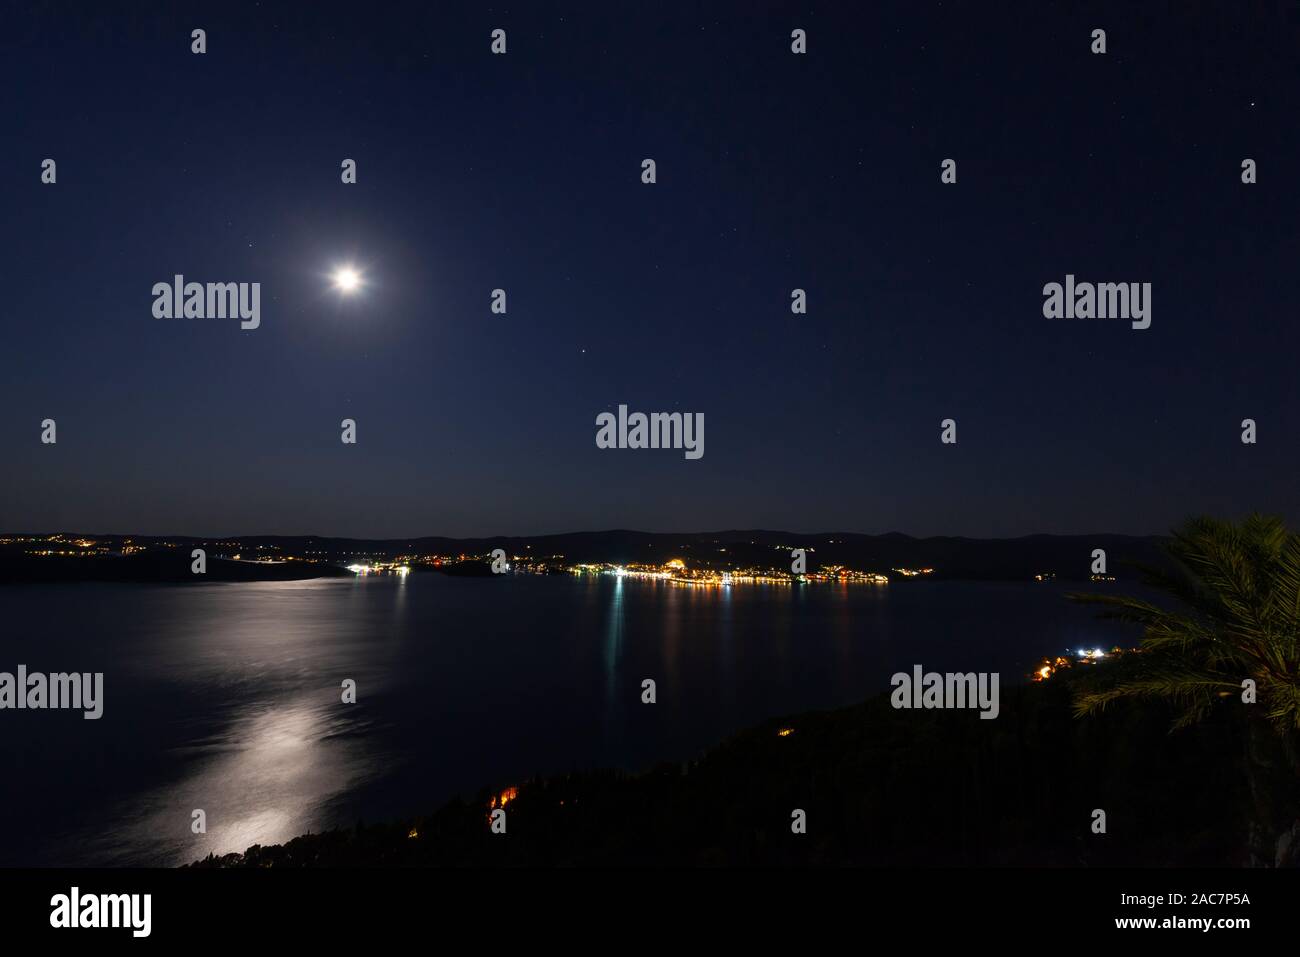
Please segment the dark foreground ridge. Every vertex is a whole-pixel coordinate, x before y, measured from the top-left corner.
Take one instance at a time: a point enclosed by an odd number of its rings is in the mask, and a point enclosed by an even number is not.
[[[686,764],[664,764],[640,775],[604,770],[510,782],[417,818],[299,837],[287,843],[203,860],[196,867],[825,865],[1234,866],[1246,864],[1247,795],[1231,758],[1207,763],[1206,755],[1239,755],[1241,728],[1229,711],[1198,727],[1170,734],[1170,711],[1158,703],[1119,702],[1100,715],[1078,720],[1071,712],[1071,691],[1094,678],[1086,667],[1041,683],[1002,688],[1000,717],[982,721],[975,710],[895,710],[886,694],[846,709],[797,715],[747,730]],[[491,834],[488,815],[504,800],[508,832]],[[806,811],[807,834],[792,834],[792,811]],[[1094,809],[1106,811],[1107,833],[1092,833]]]

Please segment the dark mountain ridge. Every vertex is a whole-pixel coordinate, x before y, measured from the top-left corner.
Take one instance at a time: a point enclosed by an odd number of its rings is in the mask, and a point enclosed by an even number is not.
[[[561,559],[566,563],[661,564],[671,559],[682,559],[689,567],[726,568],[755,567],[789,569],[792,549],[805,548],[809,571],[831,565],[885,572],[897,568],[930,568],[935,579],[1026,580],[1042,574],[1065,580],[1086,580],[1092,573],[1095,548],[1106,552],[1106,573],[1121,578],[1134,578],[1133,564],[1163,565],[1162,537],[1111,534],[1069,535],[1039,534],[1007,539],[982,539],[953,536],[918,538],[895,532],[878,535],[843,532],[800,533],[771,530],[734,530],[686,533],[658,533],[618,529],[545,535],[462,538],[427,536],[397,539],[356,539],[335,537],[257,535],[216,538],[62,533],[66,541],[81,537],[111,548],[125,540],[148,549],[168,548],[184,553],[200,546],[216,557],[239,551],[250,557],[295,556],[329,564],[404,556],[485,556],[495,548],[503,548],[511,558]],[[0,556],[26,557],[36,540],[50,537],[46,534],[1,535]]]

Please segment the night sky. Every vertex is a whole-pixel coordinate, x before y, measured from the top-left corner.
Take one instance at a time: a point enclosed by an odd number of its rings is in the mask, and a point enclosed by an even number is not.
[[[612,528],[677,531],[752,527],[987,536],[1098,532],[1162,533],[1191,512],[1236,517],[1257,509],[1300,520],[1295,279],[1300,265],[1300,6],[1293,3],[1132,3],[749,3],[307,4],[255,3],[64,5],[6,11],[0,46],[3,376],[0,380],[0,530],[162,534],[497,535]],[[196,282],[261,282],[261,328],[243,332],[237,320],[154,319],[152,286],[179,273]],[[618,407],[705,414],[705,452],[597,449],[595,416]],[[1042,286],[1070,273],[1082,281],[1152,283],[1152,322],[1044,319]],[[329,273],[348,261],[364,270],[366,288],[342,298]],[[791,289],[807,289],[808,315],[790,313]],[[940,444],[940,420],[957,420],[958,444]],[[508,54],[490,54],[490,31],[507,30]],[[357,420],[358,444],[340,443],[340,420]],[[357,185],[339,182],[344,157],[358,161]],[[507,290],[507,315],[489,312],[492,289]],[[42,419],[57,420],[57,445],[40,443]],[[1258,444],[1241,443],[1241,420],[1258,421]],[[792,29],[807,30],[808,54],[790,52]],[[192,29],[207,30],[207,54],[190,53]],[[1107,30],[1107,54],[1090,53],[1092,29]],[[939,182],[944,158],[958,161],[958,183]],[[1258,184],[1241,183],[1242,159],[1258,162]],[[40,182],[44,158],[57,160],[57,184]],[[645,157],[657,161],[657,184],[640,182]]]

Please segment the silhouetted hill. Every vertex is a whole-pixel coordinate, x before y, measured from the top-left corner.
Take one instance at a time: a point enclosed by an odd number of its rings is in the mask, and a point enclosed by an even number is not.
[[[508,782],[418,818],[303,836],[286,843],[200,861],[197,866],[290,867],[351,866],[569,866],[776,865],[1239,866],[1245,863],[1245,786],[1239,770],[1242,734],[1229,711],[1192,730],[1169,734],[1171,713],[1162,703],[1120,702],[1098,716],[1076,720],[1070,712],[1071,685],[1090,676],[1079,668],[1042,683],[1003,688],[999,718],[987,722],[968,710],[894,710],[885,694],[850,708],[792,716],[762,724],[683,764],[665,764],[639,775],[604,769]],[[488,808],[509,785],[505,835],[490,833]],[[807,833],[791,833],[792,811],[806,812]],[[1096,807],[1107,811],[1106,834],[1091,831]]]
[[[0,551],[0,583],[27,583],[88,581],[146,583],[187,583],[283,581],[350,575],[347,570],[331,564],[301,561],[278,563],[234,561],[213,557],[207,558],[205,575],[197,575],[192,572],[190,550],[152,550],[137,554],[84,557],[58,556],[31,556],[11,549]]]
[[[1106,534],[1084,535],[1038,535],[1006,539],[947,537],[916,538],[898,533],[874,535],[835,532],[799,533],[765,530],[737,530],[691,533],[650,533],[626,529],[536,536],[506,536],[462,539],[432,536],[397,539],[356,539],[310,536],[238,536],[219,539],[173,536],[164,539],[145,536],[87,535],[98,540],[132,540],[137,544],[170,544],[186,554],[193,548],[235,544],[247,553],[309,556],[321,561],[346,564],[364,558],[390,558],[402,555],[482,556],[499,547],[510,555],[536,558],[561,557],[567,562],[660,563],[678,557],[694,567],[789,567],[792,548],[807,548],[808,568],[836,564],[864,570],[886,571],[897,567],[930,567],[938,579],[1027,580],[1040,573],[1052,573],[1060,579],[1084,580],[1091,574],[1092,552],[1099,547],[1107,552],[1107,572],[1121,578],[1134,576],[1127,571],[1129,563],[1162,564],[1161,537]]]
[[[678,557],[692,565],[789,567],[791,548],[808,548],[809,569],[826,563],[881,571],[894,567],[934,567],[936,578],[1024,580],[1042,572],[1052,572],[1062,579],[1086,579],[1090,573],[1093,548],[1106,550],[1109,572],[1123,574],[1124,562],[1161,564],[1160,537],[1105,534],[1069,536],[1039,535],[1008,539],[981,539],[954,537],[916,538],[898,533],[872,535],[832,532],[806,534],[765,530],[738,530],[692,533],[646,533],[627,529],[550,535],[460,539],[429,537],[398,540],[299,539],[249,537],[239,541],[277,545],[286,549],[313,547],[343,552],[372,551],[391,553],[485,554],[498,546],[511,555],[562,555],[568,562],[659,563]]]

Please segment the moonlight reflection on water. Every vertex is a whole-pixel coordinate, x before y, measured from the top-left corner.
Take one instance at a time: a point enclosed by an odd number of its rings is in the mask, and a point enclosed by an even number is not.
[[[1111,628],[1049,584],[933,583],[682,588],[663,582],[540,576],[474,579],[415,574],[301,582],[174,587],[119,585],[19,586],[0,590],[0,616],[16,625],[0,634],[0,660],[36,668],[104,672],[104,716],[97,721],[55,712],[10,712],[0,732],[0,760],[15,773],[0,777],[0,865],[171,865],[287,840],[302,833],[427,813],[447,801],[577,767],[643,768],[696,754],[737,731],[777,716],[846,705],[889,689],[890,676],[920,663],[940,671],[1000,671],[1007,684],[1026,674],[1042,656],[1114,639]],[[642,704],[642,681],[656,680],[657,703]],[[342,681],[356,681],[356,704],[342,702]],[[206,833],[192,831],[195,810],[205,812]]]

